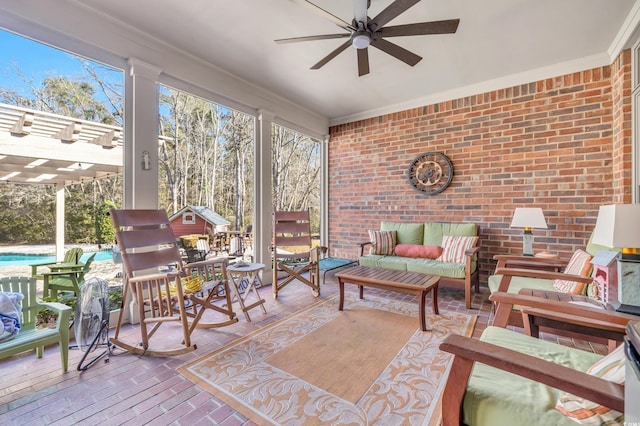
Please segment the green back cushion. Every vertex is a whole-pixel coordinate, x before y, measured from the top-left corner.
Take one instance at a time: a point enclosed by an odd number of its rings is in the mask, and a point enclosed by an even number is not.
[[[476,236],[478,232],[477,224],[471,223],[456,223],[434,222],[430,222],[424,224],[424,231],[423,244],[428,245],[442,245],[443,236],[447,235],[456,236]]]
[[[386,222],[382,221],[380,230],[385,231],[396,231],[396,244],[423,244],[423,236],[424,224],[405,223]]]

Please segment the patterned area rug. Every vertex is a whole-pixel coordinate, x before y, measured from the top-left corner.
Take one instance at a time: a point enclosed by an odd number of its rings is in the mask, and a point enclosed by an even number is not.
[[[361,301],[356,294],[346,293],[345,298],[345,311],[338,311],[338,298],[334,296],[181,367],[178,371],[256,423],[263,425],[344,425],[401,424],[424,425],[437,421],[439,414],[439,401],[452,357],[438,349],[441,340],[450,332],[470,336],[476,321],[476,316],[455,312],[443,312],[439,315],[427,314],[428,332],[419,331],[417,303],[409,303],[370,296]]]

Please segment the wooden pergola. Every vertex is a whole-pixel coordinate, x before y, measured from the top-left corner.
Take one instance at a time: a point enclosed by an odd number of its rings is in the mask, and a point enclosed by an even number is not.
[[[7,182],[22,184],[55,184],[57,189],[56,210],[56,257],[62,259],[64,248],[64,186],[71,184],[123,173],[123,135],[122,128],[0,103],[0,183]]]

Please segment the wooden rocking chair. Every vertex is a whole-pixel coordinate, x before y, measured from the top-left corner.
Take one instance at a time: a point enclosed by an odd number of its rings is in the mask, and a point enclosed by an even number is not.
[[[129,293],[137,304],[140,321],[141,342],[136,346],[125,342],[119,337],[124,313],[121,309],[112,341],[115,345],[135,353],[156,356],[172,356],[195,350],[197,345],[191,343],[191,335],[195,328],[208,328],[221,327],[237,322],[237,315],[233,312],[227,277],[225,259],[214,259],[183,265],[175,237],[165,210],[118,210],[112,209],[110,213],[118,244],[121,251],[127,285],[124,285],[122,307],[126,306]],[[167,340],[166,335],[155,339],[153,348],[149,342],[162,324],[176,322],[182,327],[181,345],[167,348],[164,344]],[[200,322],[207,308],[229,317],[223,321],[205,324]],[[218,300],[225,300],[223,307],[212,304]]]
[[[276,299],[279,291],[294,280],[298,280],[308,286],[315,297],[320,297],[319,262],[321,247],[312,247],[309,210],[305,211],[274,211],[274,229],[272,246],[273,254],[273,294]],[[287,274],[279,283],[278,279],[279,271]],[[308,278],[302,275],[308,272]]]

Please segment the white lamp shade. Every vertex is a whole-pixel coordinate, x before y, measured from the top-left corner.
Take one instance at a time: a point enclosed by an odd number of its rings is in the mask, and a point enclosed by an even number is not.
[[[615,248],[640,248],[640,204],[601,205],[593,233],[592,242],[606,247]]]
[[[546,229],[548,228],[545,220],[543,212],[541,208],[516,208],[514,213],[510,227],[513,228],[535,228]]]

